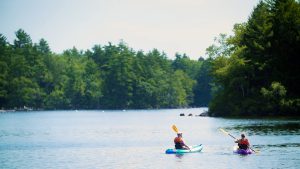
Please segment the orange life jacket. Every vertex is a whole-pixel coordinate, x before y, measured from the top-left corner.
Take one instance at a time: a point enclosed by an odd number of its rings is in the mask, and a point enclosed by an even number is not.
[[[175,137],[174,142],[175,144],[179,144],[183,143],[183,142],[182,138],[178,137]]]
[[[175,137],[174,141],[175,145],[175,149],[182,149],[183,147],[183,139],[179,137]]]
[[[248,145],[249,145],[249,143],[247,139],[241,139],[239,143],[239,144]]]

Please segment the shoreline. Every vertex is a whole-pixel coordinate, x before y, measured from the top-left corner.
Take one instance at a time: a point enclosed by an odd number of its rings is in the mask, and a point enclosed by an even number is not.
[[[145,110],[163,110],[174,109],[174,110],[178,109],[208,109],[208,107],[190,107],[188,108],[162,108],[152,109],[154,108],[146,109],[37,109],[29,108],[23,109],[25,108],[15,109],[0,109],[0,113],[4,113],[21,112],[28,112],[47,111],[93,111],[103,111],[101,112],[108,111],[121,111],[126,112],[124,111],[129,111],[136,110],[134,111]],[[277,120],[275,119],[282,120],[290,120],[294,119],[298,120],[300,119],[300,115],[288,115],[284,116],[280,115],[258,116],[254,115],[250,116],[210,116],[209,114],[207,115],[201,116],[202,113],[207,113],[207,110],[205,110],[202,112],[192,114],[195,116],[193,117],[208,117],[215,118],[234,119],[254,119],[252,120],[259,119],[272,119]],[[188,115],[185,116],[188,117]]]

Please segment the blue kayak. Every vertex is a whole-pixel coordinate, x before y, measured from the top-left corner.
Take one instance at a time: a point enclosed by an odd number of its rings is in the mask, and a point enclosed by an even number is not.
[[[234,146],[233,148],[233,152],[238,154],[245,155],[252,154],[252,150],[250,149],[245,149],[247,150],[241,149],[240,150],[238,146]]]
[[[192,153],[201,152],[201,151],[203,148],[202,144],[198,145],[190,146],[190,149],[192,150],[182,149],[168,149],[164,152],[167,154],[177,154],[188,153]]]

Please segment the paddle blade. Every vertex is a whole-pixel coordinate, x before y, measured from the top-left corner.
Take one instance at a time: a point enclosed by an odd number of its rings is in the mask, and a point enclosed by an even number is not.
[[[238,139],[232,135],[224,130],[225,129],[220,128],[219,130],[226,135],[227,135],[233,138],[234,139]]]
[[[228,135],[228,131],[227,133],[224,129],[220,128],[219,130],[225,134]]]
[[[172,128],[177,134],[178,132],[178,128],[174,125],[173,124]]]

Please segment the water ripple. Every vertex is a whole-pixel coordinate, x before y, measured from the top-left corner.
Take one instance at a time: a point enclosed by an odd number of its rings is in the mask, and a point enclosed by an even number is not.
[[[279,122],[275,123],[257,123],[245,125],[244,124],[236,125],[232,127],[225,127],[225,129],[230,130],[235,130],[239,132],[242,132],[247,131],[248,135],[276,135],[274,136],[283,135],[300,135],[300,123],[298,122],[278,123]]]

